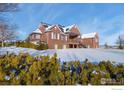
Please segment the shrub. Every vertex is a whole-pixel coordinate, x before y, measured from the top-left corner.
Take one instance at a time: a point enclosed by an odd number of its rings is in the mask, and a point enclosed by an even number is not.
[[[31,48],[39,50],[43,50],[48,49],[48,48],[47,44],[43,43],[40,43],[37,45],[30,42],[25,41],[27,42],[22,41],[24,42],[16,42],[16,46],[18,47]]]
[[[108,61],[103,61],[97,64],[93,64],[88,61],[89,60],[85,60],[85,62],[81,64],[79,61],[65,62],[62,64],[59,63],[57,59],[57,55],[56,53],[53,57],[47,56],[40,56],[34,57],[26,53],[24,54],[22,53],[18,55],[11,54],[0,56],[0,85],[6,84],[11,85],[74,85],[78,84],[85,85],[90,84],[94,85],[98,85],[102,84],[100,82],[101,78],[105,78],[107,79],[111,78],[119,81],[120,80],[123,78],[124,78],[124,65],[120,64],[116,65],[112,65],[112,62]]]
[[[124,46],[120,45],[117,47],[120,49],[124,49]]]
[[[39,50],[43,50],[48,49],[48,45],[45,43],[41,43],[35,47],[37,48],[35,49]]]
[[[23,42],[25,41],[21,42],[16,42],[16,46],[18,47],[31,48],[32,48],[36,49],[36,45],[32,43],[28,42]]]

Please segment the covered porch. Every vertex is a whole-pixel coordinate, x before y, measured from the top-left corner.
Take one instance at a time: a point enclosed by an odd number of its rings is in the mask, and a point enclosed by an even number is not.
[[[79,48],[79,44],[69,44],[69,48]]]

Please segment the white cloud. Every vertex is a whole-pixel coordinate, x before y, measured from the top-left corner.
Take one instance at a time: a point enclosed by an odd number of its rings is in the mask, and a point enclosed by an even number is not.
[[[48,5],[44,4],[43,5],[40,12],[42,12],[43,16],[42,14],[41,17],[43,20],[43,21],[48,22],[52,22],[56,20],[56,18],[60,17],[66,10],[63,9],[61,12],[58,8],[59,11],[58,12],[56,8],[56,11],[53,5],[53,4],[47,4]],[[54,4],[55,5],[60,5],[58,4]]]

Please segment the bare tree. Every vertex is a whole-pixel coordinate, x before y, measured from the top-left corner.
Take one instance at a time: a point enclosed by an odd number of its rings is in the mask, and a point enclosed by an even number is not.
[[[124,35],[119,35],[116,43],[118,44],[120,49],[123,49],[124,47]]]
[[[17,35],[16,37],[16,32],[15,31],[17,27],[15,26],[17,25],[14,25],[10,24],[8,20],[5,19],[8,19],[3,16],[0,16],[0,42],[2,42],[2,46],[4,46],[4,42],[6,41],[10,41],[16,39]],[[0,13],[2,14],[4,12],[17,12],[19,8],[18,9],[18,4],[10,3],[0,3]]]
[[[109,48],[108,43],[107,45],[107,41],[104,45],[104,46],[106,49]]]
[[[16,28],[14,26],[10,26],[5,23],[1,22],[3,23],[0,22],[0,41],[2,42],[2,46],[4,46],[4,42],[6,41],[10,41],[16,39],[17,35],[15,31]]]

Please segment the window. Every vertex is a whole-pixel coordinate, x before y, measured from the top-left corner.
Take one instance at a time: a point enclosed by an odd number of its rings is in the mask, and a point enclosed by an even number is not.
[[[67,36],[65,36],[66,42],[67,40]]]
[[[51,39],[57,39],[57,33],[53,32],[51,34]]]
[[[64,40],[65,38],[65,37],[62,33],[61,35],[61,40]]]
[[[35,40],[36,36],[36,35],[34,34],[33,36]]]
[[[56,39],[56,33],[53,33],[53,39]]]
[[[81,38],[80,34],[78,37],[79,38]]]
[[[35,37],[36,39],[40,39],[40,35],[38,34],[36,34]]]
[[[51,34],[51,39],[55,39],[53,37],[53,31]]]
[[[60,36],[59,32],[57,37],[58,39],[59,41]]]

